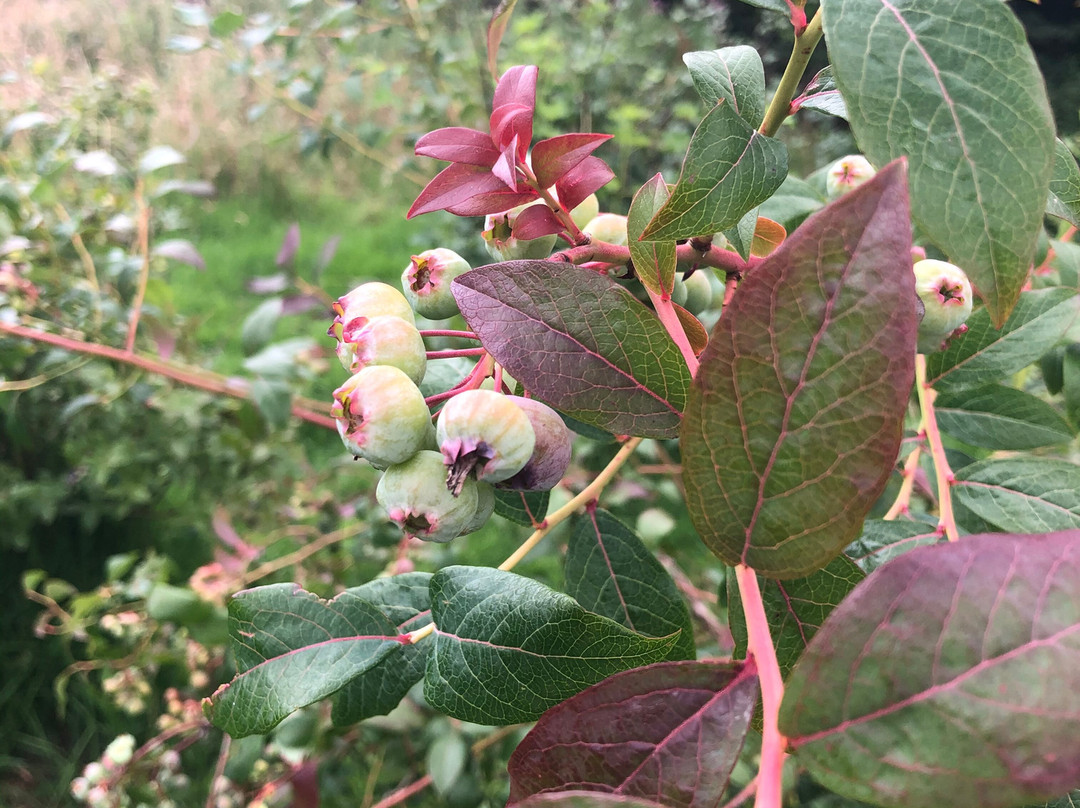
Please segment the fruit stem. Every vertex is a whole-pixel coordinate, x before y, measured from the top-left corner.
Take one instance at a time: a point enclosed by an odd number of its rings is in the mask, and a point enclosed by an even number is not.
[[[767,136],[774,136],[784,119],[791,115],[791,104],[810,58],[823,35],[820,5],[817,11],[803,30],[796,34],[793,49],[784,73],[769,105],[759,129],[760,133]]]
[[[755,808],[780,808],[782,801],[782,773],[785,756],[786,740],[779,730],[778,719],[784,688],[756,573],[750,567],[740,564],[734,568],[747,628],[748,642],[748,657],[752,657],[757,664],[762,698],[762,736]]]
[[[479,341],[479,337],[474,333],[470,331],[456,330],[446,330],[437,329],[433,330],[421,330],[420,333],[423,338],[434,337],[454,337],[475,340]]]
[[[915,368],[916,378],[916,390],[927,437],[927,442],[934,465],[939,503],[939,521],[938,530],[944,534],[950,542],[958,541],[959,535],[951,500],[951,487],[955,478],[947,460],[940,432],[938,428],[934,406],[937,393],[927,382],[927,371],[925,354],[916,354]]]

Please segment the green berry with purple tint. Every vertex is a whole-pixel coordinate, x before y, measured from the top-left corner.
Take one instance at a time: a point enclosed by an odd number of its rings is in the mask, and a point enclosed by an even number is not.
[[[532,455],[535,443],[535,435],[528,417],[512,398],[494,391],[478,389],[464,391],[451,398],[440,411],[436,425],[436,437],[447,468],[447,487],[457,491],[467,477],[472,476],[480,481],[494,483],[510,478],[524,467]]]
[[[526,415],[533,429],[535,439],[533,452],[525,466],[510,478],[498,483],[498,487],[516,490],[549,490],[559,483],[565,474],[571,459],[573,436],[558,413],[546,404],[537,400],[513,396],[508,396]]]
[[[457,494],[451,493],[445,484],[446,470],[440,452],[422,450],[403,463],[390,466],[379,481],[376,491],[376,498],[391,520],[398,524],[407,534],[428,541],[447,542],[460,535],[473,523],[477,511],[478,497],[477,483],[470,479],[464,480]]]

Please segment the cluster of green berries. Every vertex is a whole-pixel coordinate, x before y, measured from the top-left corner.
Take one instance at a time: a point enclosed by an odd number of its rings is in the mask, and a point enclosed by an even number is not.
[[[429,319],[448,319],[459,311],[449,289],[452,280],[470,269],[468,263],[454,252],[441,248],[415,255],[402,276],[402,291],[380,282],[365,283],[338,300],[333,307],[336,315],[328,333],[338,339],[337,356],[352,376],[335,391],[331,412],[347,450],[384,472],[375,494],[386,515],[408,534],[428,541],[445,542],[481,528],[495,510],[495,486],[521,490],[551,489],[562,478],[570,462],[571,434],[557,413],[540,402],[484,389],[463,389],[445,402],[433,426],[429,405],[419,387],[426,373],[427,351],[413,312]]]

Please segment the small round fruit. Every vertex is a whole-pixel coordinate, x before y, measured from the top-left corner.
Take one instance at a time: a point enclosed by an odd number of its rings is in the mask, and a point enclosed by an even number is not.
[[[524,259],[540,259],[547,258],[553,250],[556,239],[555,234],[533,239],[518,239],[511,233],[518,216],[525,208],[535,204],[545,204],[542,200],[525,204],[497,214],[489,214],[485,217],[484,228],[481,235],[488,252],[495,261],[500,262]]]
[[[713,299],[713,291],[709,276],[711,274],[707,270],[699,269],[684,279],[687,296],[683,306],[691,313],[696,315],[708,309]]]
[[[448,471],[445,484],[454,492],[472,472],[479,481],[494,483],[510,478],[524,467],[532,455],[535,443],[535,436],[529,419],[523,410],[509,397],[494,391],[478,389],[463,391],[449,400],[440,412],[436,425],[436,437]]]
[[[410,265],[404,270],[401,279],[404,294],[413,309],[423,317],[434,320],[449,319],[460,311],[451,291],[451,281],[472,269],[469,263],[454,251],[446,248],[435,248],[412,256]]]
[[[672,292],[670,298],[672,302],[680,306],[684,306],[688,293],[685,281],[680,273],[676,273],[673,280]]]
[[[422,381],[426,370],[426,348],[420,332],[413,324],[393,315],[370,318],[356,317],[342,328],[342,336],[336,348],[337,355],[343,366],[353,374],[370,365],[387,365],[399,368],[418,386]]]
[[[487,483],[476,482],[477,498],[476,512],[473,518],[462,531],[461,535],[470,534],[484,526],[494,512],[495,502],[495,492],[493,486]]]
[[[379,316],[396,316],[410,323],[416,323],[412,308],[403,294],[398,289],[388,284],[374,281],[362,284],[337,300],[333,306],[336,317],[329,332],[331,336],[341,337],[335,329],[342,328],[355,318],[362,317],[369,319]]]
[[[582,228],[599,214],[599,203],[596,194],[593,193],[588,196],[572,210],[570,212],[571,218],[578,227]]]
[[[391,520],[398,524],[407,534],[429,541],[448,542],[465,531],[476,515],[478,499],[477,482],[465,479],[457,495],[450,492],[445,485],[446,472],[442,457],[438,452],[422,450],[406,461],[388,468],[377,485],[376,498]]]
[[[968,277],[959,267],[944,261],[933,259],[925,259],[914,263],[916,292],[925,309],[919,327],[918,350],[924,354],[940,350],[945,339],[967,321],[972,309],[972,289]]]
[[[628,244],[627,225],[627,216],[610,213],[601,213],[595,217],[581,229],[594,240],[610,243],[618,246],[624,246]]]
[[[334,403],[331,410],[344,444],[355,456],[364,458],[379,468],[403,462],[420,450],[429,437],[430,413],[420,389],[403,371],[388,365],[372,365],[357,372],[333,393]]]
[[[565,474],[571,460],[573,435],[557,412],[547,405],[539,401],[515,396],[508,396],[526,415],[533,429],[535,439],[533,452],[525,466],[510,478],[498,483],[498,487],[519,490],[549,490],[559,483]]]
[[[826,177],[826,193],[829,199],[833,199],[862,185],[874,176],[876,171],[865,157],[860,154],[846,156],[835,162],[830,168]]]

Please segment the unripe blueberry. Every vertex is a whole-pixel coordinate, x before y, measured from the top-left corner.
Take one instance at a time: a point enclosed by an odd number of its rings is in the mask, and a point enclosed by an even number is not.
[[[972,290],[968,277],[960,268],[950,263],[934,259],[925,259],[914,263],[916,291],[925,309],[919,327],[918,350],[923,353],[930,353],[941,349],[946,338],[967,321],[972,309]]]
[[[687,298],[688,292],[685,281],[680,273],[676,273],[674,277],[670,299],[674,303],[683,307]]]
[[[462,531],[460,535],[466,535],[474,532],[484,526],[494,512],[495,502],[495,491],[493,486],[487,483],[476,482],[477,504],[474,516]]]
[[[335,391],[331,414],[336,419],[339,433],[347,448],[358,457],[362,457],[379,468],[403,462],[419,451],[428,439],[430,426],[430,413],[420,390],[403,371],[389,365],[373,365],[360,370]]]
[[[860,154],[846,156],[835,162],[829,170],[826,177],[826,193],[829,199],[833,199],[862,185],[874,176],[876,171],[865,157]]]
[[[489,214],[485,217],[484,228],[481,234],[488,252],[496,262],[525,259],[541,259],[549,257],[554,246],[557,235],[553,234],[534,239],[518,239],[512,235],[513,226],[520,212],[530,205],[546,203],[541,201],[528,203],[497,214]]]
[[[360,317],[370,319],[379,316],[396,316],[410,323],[416,323],[412,308],[404,295],[391,285],[375,281],[362,284],[337,300],[333,306],[336,317],[328,332],[330,336],[335,336],[340,340],[342,336],[342,330],[354,319]]]
[[[530,422],[524,411],[509,397],[491,390],[466,390],[451,398],[440,411],[436,426],[436,437],[447,468],[446,486],[456,492],[470,473],[475,472],[476,480],[493,483],[508,479],[524,467],[532,455],[535,443],[535,436]]]
[[[423,317],[434,320],[448,319],[460,312],[451,291],[451,281],[472,269],[469,263],[454,251],[446,248],[434,248],[413,256],[409,265],[402,274],[401,281],[404,294],[414,310]]]
[[[628,244],[627,225],[627,216],[610,213],[601,213],[595,217],[583,227],[582,231],[594,240],[605,242],[620,246],[624,246]]]
[[[477,483],[470,479],[463,480],[459,492],[455,495],[446,487],[446,469],[441,455],[437,452],[424,450],[417,453],[405,462],[388,468],[378,483],[375,497],[391,519],[407,533],[421,539],[438,542],[447,542],[459,535],[469,526],[476,514],[478,499]]]
[[[599,215],[599,203],[596,194],[593,193],[588,196],[572,210],[570,211],[570,215],[575,224],[580,228],[582,228]]]
[[[690,313],[697,315],[709,308],[713,299],[713,290],[708,271],[699,269],[688,277],[684,277],[684,283],[687,294],[686,299],[683,305]]]
[[[498,487],[519,490],[549,490],[559,483],[565,474],[571,459],[573,435],[555,410],[538,400],[508,396],[525,414],[533,429],[535,438],[533,453],[524,467],[510,478],[498,483]]]
[[[387,365],[399,368],[418,386],[423,379],[426,368],[426,348],[420,332],[413,324],[395,316],[386,315],[372,318],[356,317],[344,326],[336,350],[337,356],[346,370],[355,373],[370,365]]]

